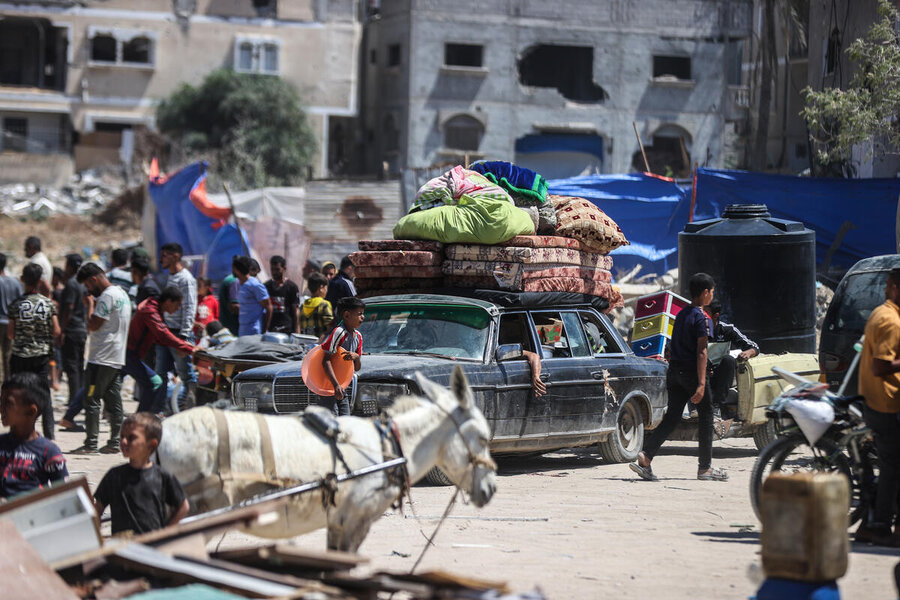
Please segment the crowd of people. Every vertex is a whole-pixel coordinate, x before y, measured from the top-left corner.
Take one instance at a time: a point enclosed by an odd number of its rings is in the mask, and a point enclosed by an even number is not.
[[[355,296],[352,261],[345,256],[338,267],[333,263],[306,262],[301,285],[287,278],[286,258],[274,255],[269,262],[271,278],[263,283],[258,277],[261,265],[249,256],[233,256],[232,273],[222,281],[216,294],[211,279],[194,276],[183,262],[183,248],[175,242],[161,246],[158,258],[159,272],[153,274],[149,254],[142,248],[112,250],[107,268],[76,253],[66,255],[64,266],[54,268],[35,236],[24,241],[25,265],[18,274],[6,273],[8,257],[0,252],[0,363],[3,385],[0,394],[0,418],[9,431],[0,436],[0,500],[68,477],[65,456],[54,442],[56,430],[51,394],[63,372],[68,386],[67,409],[58,426],[65,430],[85,433],[84,443],[71,454],[121,453],[129,462],[108,472],[94,493],[98,511],[111,506],[114,533],[129,530],[140,532],[178,522],[187,512],[187,503],[178,482],[149,461],[161,438],[171,373],[183,383],[179,404],[191,405],[197,380],[190,357],[197,349],[268,332],[309,334],[322,343],[329,358],[342,347],[358,369],[361,338],[353,326],[362,321],[363,304]],[[125,417],[122,402],[122,377],[133,377],[138,411]],[[334,411],[349,415],[349,407],[332,372],[335,388]],[[109,423],[109,439],[100,444],[100,419],[104,414]],[[77,414],[84,412],[84,425],[76,424]],[[38,417],[42,422],[42,436],[35,430]],[[337,326],[345,315],[349,323]]]

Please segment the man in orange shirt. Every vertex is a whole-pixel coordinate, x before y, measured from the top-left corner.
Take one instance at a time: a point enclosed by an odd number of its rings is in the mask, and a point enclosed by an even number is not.
[[[874,309],[867,322],[860,364],[859,389],[866,402],[865,421],[873,431],[879,460],[879,478],[873,518],[857,530],[855,540],[896,547],[900,546],[900,535],[891,531],[900,484],[900,389],[900,269],[893,269],[889,274],[885,289],[886,302]]]

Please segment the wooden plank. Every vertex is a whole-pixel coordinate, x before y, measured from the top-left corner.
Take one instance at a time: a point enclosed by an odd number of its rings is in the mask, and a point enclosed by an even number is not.
[[[75,594],[63,580],[49,567],[26,541],[10,520],[2,519],[0,523],[0,581],[5,582],[3,586],[4,591],[3,596],[4,600],[31,600],[38,598],[49,600],[78,600],[79,596]]]
[[[266,502],[255,506],[239,509],[205,518],[185,524],[179,524],[133,537],[133,541],[142,544],[155,544],[163,541],[196,533],[203,532],[208,535],[220,531],[224,528],[228,529],[246,524],[252,523],[265,514],[279,509],[287,503],[287,499],[279,499]]]
[[[213,553],[214,558],[247,564],[264,565],[285,565],[301,568],[332,571],[352,569],[360,565],[368,563],[369,559],[353,553],[330,551],[319,552],[307,550],[288,544],[273,543],[261,546],[236,548]]]

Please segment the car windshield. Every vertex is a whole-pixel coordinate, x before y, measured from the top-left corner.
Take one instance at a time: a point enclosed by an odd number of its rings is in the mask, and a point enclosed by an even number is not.
[[[429,354],[452,358],[473,359],[482,360],[489,336],[491,317],[487,311],[479,307],[444,304],[411,304],[367,305],[364,321],[360,328],[364,343],[364,351],[375,354]]]
[[[841,329],[855,330],[862,332],[873,309],[885,301],[884,291],[888,274],[887,270],[879,272],[865,272],[850,276],[844,289],[837,317],[836,328]]]

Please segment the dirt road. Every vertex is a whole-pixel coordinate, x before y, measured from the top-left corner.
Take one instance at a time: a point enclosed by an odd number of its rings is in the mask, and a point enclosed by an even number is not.
[[[566,451],[535,458],[502,461],[498,491],[491,503],[483,509],[457,504],[419,570],[438,569],[510,582],[512,589],[523,592],[538,587],[553,600],[578,598],[747,599],[758,587],[747,577],[748,567],[758,561],[758,526],[748,500],[748,478],[756,453],[751,440],[729,440],[715,443],[714,465],[728,469],[731,477],[727,483],[696,481],[696,443],[667,444],[653,464],[661,480],[655,483],[638,481],[626,465],[604,465],[595,454],[585,450]],[[415,487],[411,493],[422,524],[418,524],[407,506],[404,514],[390,512],[376,523],[360,552],[372,559],[371,568],[405,570],[411,568],[453,492],[449,488]],[[899,551],[854,545],[848,574],[839,582],[844,600],[872,600],[898,598],[892,581],[894,565],[900,560]],[[122,461],[120,456],[81,457],[68,455],[70,471],[86,473],[93,489],[106,469]],[[293,542],[316,549],[325,547],[324,530],[296,538]],[[81,445],[83,434],[61,433],[58,440],[65,451]],[[222,548],[250,542],[255,538],[232,532],[219,542]],[[105,443],[107,430],[104,423],[99,441]],[[126,410],[134,410],[134,403],[126,403]]]

